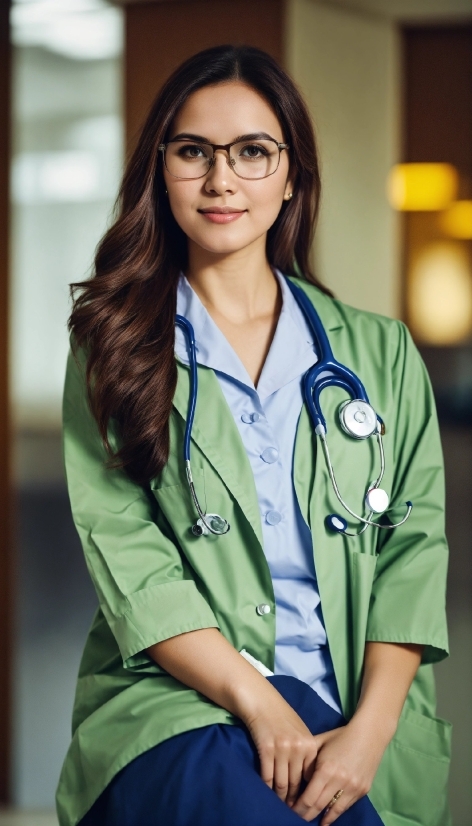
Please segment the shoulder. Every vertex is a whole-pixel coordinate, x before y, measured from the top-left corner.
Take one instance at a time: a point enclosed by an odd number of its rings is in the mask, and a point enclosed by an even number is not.
[[[373,354],[380,349],[384,358],[387,354],[386,348],[393,359],[401,351],[412,348],[416,349],[413,344],[408,330],[405,324],[399,320],[351,306],[338,299],[328,296],[313,284],[300,279],[292,279],[298,286],[302,288],[315,307],[327,332],[336,331],[336,340],[344,343],[352,353],[367,351]]]
[[[401,321],[353,307],[325,294],[315,286],[297,279],[297,284],[304,290],[319,314],[335,358],[358,375],[379,408],[381,398],[388,404],[401,397],[412,397],[417,401],[423,398],[428,409],[433,409],[432,396],[429,378],[422,359],[405,324]]]

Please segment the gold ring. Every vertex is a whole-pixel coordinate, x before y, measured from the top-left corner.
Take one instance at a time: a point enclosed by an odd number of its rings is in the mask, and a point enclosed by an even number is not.
[[[343,795],[344,791],[343,789],[339,789],[335,794],[328,804],[325,811],[328,812],[341,797]]]

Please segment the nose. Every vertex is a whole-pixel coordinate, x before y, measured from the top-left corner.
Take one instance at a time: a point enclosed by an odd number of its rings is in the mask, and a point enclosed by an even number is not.
[[[206,176],[204,185],[207,192],[213,192],[219,194],[226,192],[235,192],[237,184],[237,177],[232,169],[228,153],[224,150],[216,150],[214,156],[213,163]]]

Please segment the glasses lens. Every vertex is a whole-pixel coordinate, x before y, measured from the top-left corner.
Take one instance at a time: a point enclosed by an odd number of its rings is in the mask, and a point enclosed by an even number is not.
[[[276,143],[269,140],[256,140],[258,141],[244,142],[236,144],[231,147],[231,163],[233,168],[237,175],[244,178],[253,179],[263,178],[270,175],[276,171],[279,163],[280,152]]]
[[[182,140],[168,143],[165,153],[165,161],[168,172],[175,177],[188,179],[201,177],[206,174],[210,166],[213,153],[211,146]]]

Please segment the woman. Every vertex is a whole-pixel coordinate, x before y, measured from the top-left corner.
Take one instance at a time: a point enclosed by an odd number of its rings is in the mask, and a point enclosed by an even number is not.
[[[320,192],[316,147],[306,107],[293,83],[269,56],[253,48],[223,46],[203,52],[183,64],[164,85],[151,111],[124,178],[119,216],[99,246],[94,277],[79,286],[70,322],[74,355],[69,359],[64,402],[65,459],[72,511],[100,602],[80,666],[71,744],[57,794],[61,825],[213,826],[287,826],[298,822],[443,826],[447,823],[448,726],[435,718],[431,664],[447,655],[444,605],[446,546],[444,537],[442,462],[433,401],[425,370],[402,324],[350,308],[333,299],[309,270],[309,252]],[[321,402],[329,433],[329,455],[347,503],[362,521],[341,510],[329,477],[324,429],[312,423],[302,396],[303,375],[323,365],[327,346],[310,321],[315,307],[337,360],[362,379],[376,412],[361,403],[351,424],[362,428],[373,414],[372,437],[362,442],[349,436],[348,406],[341,427],[337,408],[351,396],[363,398],[363,387],[346,378],[324,389]],[[383,523],[363,504],[367,491],[380,485],[376,444],[386,426],[384,486],[393,500]],[[190,424],[198,379],[198,392],[190,445]]]

